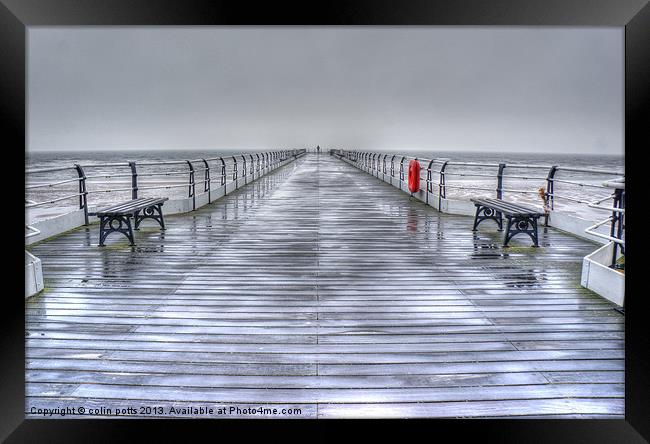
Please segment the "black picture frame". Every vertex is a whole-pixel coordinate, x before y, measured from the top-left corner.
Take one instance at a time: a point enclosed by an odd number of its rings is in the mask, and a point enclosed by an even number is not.
[[[4,282],[13,282],[2,298],[4,320],[0,337],[1,386],[0,437],[8,442],[113,442],[132,439],[134,430],[166,433],[172,424],[184,426],[195,432],[209,432],[208,437],[221,439],[226,426],[236,426],[240,432],[262,427],[269,433],[287,438],[286,426],[318,428],[317,434],[295,434],[303,440],[332,439],[340,421],[265,421],[213,421],[201,420],[169,422],[163,427],[156,421],[84,420],[68,421],[24,420],[24,301],[19,290],[24,286],[23,273],[17,259],[24,249],[22,235],[13,235],[14,213],[22,208],[18,189],[24,182],[24,171],[17,161],[25,144],[26,103],[25,74],[26,28],[31,26],[120,25],[398,25],[509,25],[534,26],[625,26],[625,157],[629,193],[627,211],[632,211],[632,238],[639,237],[628,249],[626,315],[626,420],[457,420],[360,422],[370,431],[383,434],[385,428],[397,425],[430,439],[445,435],[462,440],[471,437],[480,442],[640,443],[650,439],[650,410],[648,406],[650,370],[648,355],[650,349],[648,311],[644,310],[645,289],[638,276],[641,266],[641,234],[634,228],[643,217],[637,213],[639,196],[645,194],[634,169],[643,167],[642,153],[648,146],[647,116],[650,82],[650,7],[645,0],[502,0],[489,2],[485,0],[412,0],[407,2],[372,0],[289,3],[192,0],[181,1],[163,0],[0,0],[0,97],[5,179],[4,195],[11,200],[5,204],[11,224],[5,228],[5,237],[13,242],[6,253]]]

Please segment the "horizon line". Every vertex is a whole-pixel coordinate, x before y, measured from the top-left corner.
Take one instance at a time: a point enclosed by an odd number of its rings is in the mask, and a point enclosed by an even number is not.
[[[50,148],[26,149],[24,154],[33,153],[46,153],[50,152],[69,153],[107,153],[111,151],[116,152],[140,152],[199,151],[230,151],[234,150],[255,151],[267,151],[291,149],[316,149],[316,146],[298,148],[286,147],[270,148],[262,147],[256,148],[252,147],[246,148],[241,147],[231,148],[207,148],[203,147],[181,148],[124,148],[108,149],[102,148],[82,149]],[[538,154],[561,155],[597,155],[624,156],[625,152],[620,153],[588,151],[536,151],[510,150],[486,149],[437,149],[415,148],[399,148],[398,151],[440,152],[492,153],[499,154],[503,153],[518,154]],[[395,152],[395,150],[387,149],[350,149],[334,147],[330,148],[321,146],[321,150],[336,149],[345,149],[351,151],[382,152]]]

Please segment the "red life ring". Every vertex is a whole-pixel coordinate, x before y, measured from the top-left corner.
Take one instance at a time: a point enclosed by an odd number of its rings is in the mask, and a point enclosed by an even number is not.
[[[419,161],[415,159],[410,161],[408,171],[408,187],[411,193],[414,193],[420,190],[420,171],[421,167]]]

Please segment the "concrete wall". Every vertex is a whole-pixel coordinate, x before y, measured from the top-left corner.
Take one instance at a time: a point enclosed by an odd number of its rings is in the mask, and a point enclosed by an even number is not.
[[[610,242],[583,259],[583,264],[581,280],[581,285],[595,292],[614,303],[620,306],[624,306],[625,288],[625,277],[623,273],[609,267],[613,253],[614,242]]]
[[[44,288],[41,261],[30,253],[25,251],[26,258],[25,275],[25,299],[40,292]]]
[[[31,223],[30,225],[40,231],[40,234],[29,237],[25,239],[25,244],[29,245],[34,243],[73,229],[85,224],[84,214],[83,210],[79,209],[68,213],[45,219]]]
[[[594,222],[568,214],[552,212],[549,216],[549,226],[551,226],[565,232],[570,233],[582,238],[587,239],[600,244],[607,244],[609,241],[605,239],[585,233],[586,228],[594,224]],[[601,230],[602,231],[608,227],[604,226]],[[605,231],[604,232],[606,234],[610,234]]]

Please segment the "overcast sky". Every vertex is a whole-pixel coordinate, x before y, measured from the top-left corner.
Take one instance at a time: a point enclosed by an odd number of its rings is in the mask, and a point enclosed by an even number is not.
[[[299,148],[306,147],[401,150],[410,149],[443,150],[561,152],[623,154],[623,48],[623,28],[425,27],[318,27],[78,28],[30,28],[28,32],[28,150],[47,150]]]

